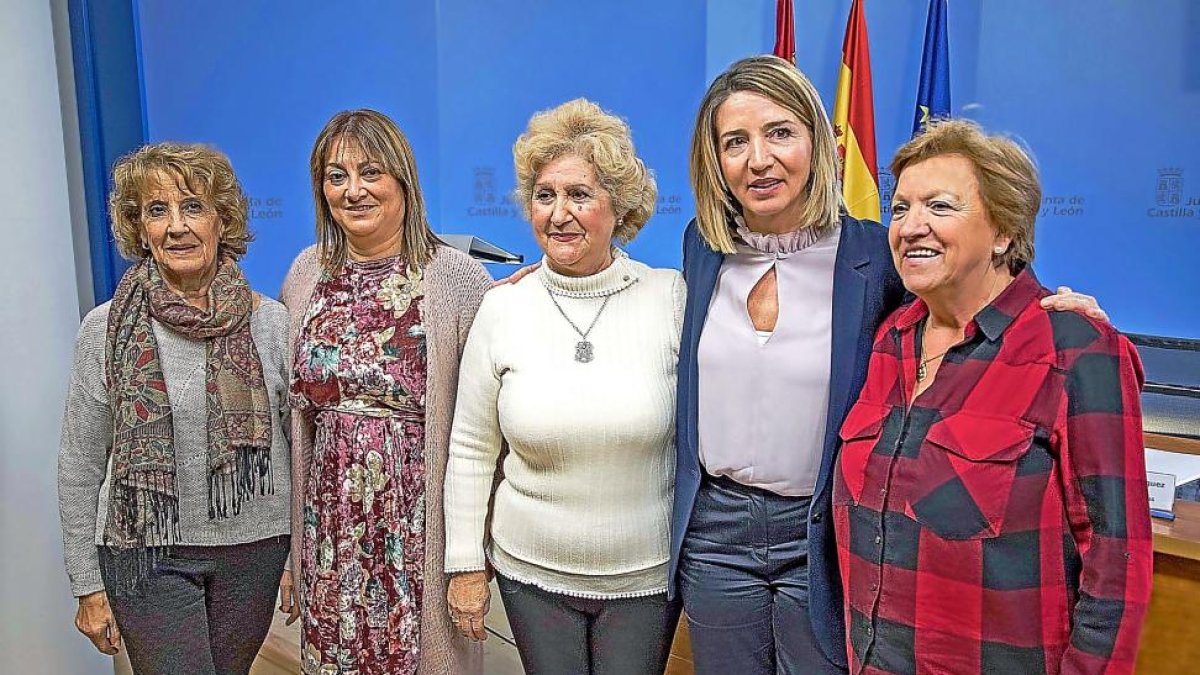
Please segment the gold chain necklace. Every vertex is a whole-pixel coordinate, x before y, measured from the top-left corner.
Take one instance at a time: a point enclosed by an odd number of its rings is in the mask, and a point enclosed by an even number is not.
[[[916,376],[918,382],[923,381],[928,375],[927,364],[936,359],[943,357],[953,346],[936,355],[928,358],[921,361],[918,367]]]
[[[950,349],[953,349],[954,343],[950,347],[935,355],[922,360],[918,365],[916,377],[918,382],[922,382],[928,375],[927,364],[946,355]],[[925,348],[925,341],[927,328],[922,331],[921,340],[922,351],[924,352]]]
[[[952,345],[938,354],[925,359],[919,363],[916,376],[918,382],[923,381],[928,375],[927,364],[946,355],[950,350],[954,348],[955,344]],[[994,280],[988,295],[991,299],[984,303],[985,307],[995,299],[995,289],[1000,278],[998,274]],[[927,326],[922,332],[921,340],[922,344],[922,350],[924,350],[926,332],[929,326]]]

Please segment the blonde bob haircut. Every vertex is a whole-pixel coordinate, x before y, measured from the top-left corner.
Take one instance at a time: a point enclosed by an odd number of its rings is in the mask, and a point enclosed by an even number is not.
[[[999,235],[1009,237],[1012,242],[1002,254],[992,255],[995,266],[1004,265],[1014,276],[1034,259],[1034,224],[1040,208],[1042,192],[1036,167],[1030,155],[1011,139],[998,135],[987,135],[976,122],[960,119],[934,121],[924,132],[913,138],[897,150],[891,164],[891,170],[897,181],[906,168],[938,156],[953,155],[963,157],[972,164],[983,208],[989,220]]]
[[[248,243],[254,239],[248,228],[248,201],[227,157],[222,152],[205,145],[165,142],[145,145],[119,159],[114,166],[112,174],[113,186],[108,199],[108,211],[114,238],[121,256],[135,261],[151,254],[145,243],[141,221],[143,201],[146,192],[156,186],[164,175],[174,180],[179,189],[199,197],[216,211],[221,225],[217,255],[237,260],[246,253]]]
[[[690,178],[696,202],[697,219],[700,233],[711,248],[722,253],[733,253],[735,249],[731,224],[733,217],[742,213],[742,208],[729,189],[722,173],[716,120],[718,108],[734,93],[747,92],[763,96],[795,115],[812,133],[813,145],[809,179],[805,190],[806,200],[798,226],[824,228],[833,226],[838,220],[842,205],[837,175],[838,157],[834,133],[818,93],[810,80],[788,61],[771,55],[763,55],[743,59],[733,64],[713,81],[702,100],[693,131],[690,155]]]
[[[310,157],[310,172],[316,217],[316,234],[319,258],[325,271],[335,275],[346,261],[348,245],[345,233],[334,219],[323,189],[326,167],[331,152],[344,150],[347,144],[356,144],[371,161],[378,162],[383,170],[399,182],[405,200],[400,253],[411,271],[423,269],[434,256],[438,241],[428,223],[425,203],[420,187],[414,155],[408,140],[394,121],[382,113],[368,109],[339,112],[331,118],[317,136]]]
[[[636,154],[629,126],[621,119],[588,100],[579,98],[533,115],[524,133],[519,136],[512,149],[517,183],[514,198],[521,206],[527,219],[531,219],[531,202],[533,189],[539,175],[546,165],[563,156],[574,155],[586,161],[592,166],[601,185],[608,193],[618,220],[613,235],[622,245],[632,240],[653,214],[656,206],[657,188],[653,174]]]

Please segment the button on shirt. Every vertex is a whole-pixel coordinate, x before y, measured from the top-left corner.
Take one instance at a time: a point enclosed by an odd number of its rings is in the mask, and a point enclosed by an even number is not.
[[[845,591],[850,663],[852,673],[1131,673],[1151,587],[1152,551],[1139,398],[1142,368],[1134,347],[1111,327],[1069,312],[1045,312],[1037,302],[1047,294],[1027,268],[966,327],[964,340],[948,352],[931,385],[909,406],[920,356],[917,351],[928,309],[920,300],[898,310],[878,330],[864,390],[844,423],[833,497],[839,561]]]

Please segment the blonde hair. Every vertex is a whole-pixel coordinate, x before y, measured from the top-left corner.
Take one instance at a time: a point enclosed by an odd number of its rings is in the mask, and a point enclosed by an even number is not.
[[[733,64],[713,81],[702,100],[693,131],[690,155],[690,178],[696,202],[696,215],[700,233],[711,248],[724,254],[735,251],[730,222],[743,209],[728,188],[721,169],[716,118],[718,109],[733,93],[746,92],[762,95],[795,115],[811,132],[813,145],[810,173],[806,190],[806,200],[799,225],[820,228],[830,227],[838,221],[842,203],[837,176],[838,162],[836,139],[819,95],[812,83],[791,63],[775,56],[764,55],[743,59]]]
[[[547,164],[563,156],[574,155],[588,162],[595,170],[598,180],[610,196],[618,221],[613,237],[623,243],[631,241],[654,213],[658,190],[653,174],[636,154],[629,127],[622,119],[605,111],[593,102],[580,98],[534,114],[512,148],[517,182],[514,199],[519,202],[527,219],[531,219],[531,194],[538,175]]]
[[[924,132],[909,141],[897,150],[891,164],[891,171],[898,182],[904,169],[937,156],[956,155],[965,158],[972,164],[982,204],[989,220],[999,235],[1011,238],[1011,243],[1003,254],[993,255],[994,265],[1005,265],[1012,274],[1016,274],[1034,259],[1034,224],[1040,208],[1042,191],[1036,167],[1030,155],[1015,142],[1003,136],[986,134],[978,124],[968,120],[955,119],[933,121]]]
[[[364,154],[400,183],[405,199],[405,216],[402,224],[401,253],[411,270],[423,268],[433,257],[438,241],[428,223],[425,205],[419,183],[414,155],[408,140],[393,120],[382,113],[369,109],[338,112],[328,121],[316,138],[310,157],[310,171],[316,216],[316,232],[319,257],[323,268],[331,274],[340,270],[347,257],[346,235],[334,219],[324,195],[323,187],[327,155],[340,143],[353,142],[360,146]]]
[[[244,255],[253,236],[248,230],[248,201],[226,155],[214,148],[205,145],[165,142],[145,145],[119,159],[113,167],[112,178],[113,186],[108,199],[108,210],[114,239],[121,255],[131,261],[150,256],[150,250],[144,246],[141,223],[142,200],[145,191],[163,175],[171,177],[189,192],[200,197],[215,209],[221,223],[218,254],[235,260]]]

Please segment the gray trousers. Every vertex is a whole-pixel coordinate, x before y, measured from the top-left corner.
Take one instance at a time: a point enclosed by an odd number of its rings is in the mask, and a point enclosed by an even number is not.
[[[678,572],[679,591],[686,610],[696,675],[836,675],[846,672],[827,660],[816,641],[808,611],[808,549],[806,520],[811,497],[787,497],[736,483],[730,479],[704,476],[682,546]]]
[[[508,620],[514,636],[526,675],[661,675],[665,668],[680,610],[679,602],[668,601],[665,593],[645,597],[622,599],[583,599],[546,591],[537,587],[512,580],[498,574],[496,578]]]
[[[176,546],[159,564],[136,594],[110,594],[108,599],[124,641],[135,675],[246,675],[265,639],[271,623],[279,582],[289,549],[290,536],[278,536],[246,544],[226,546]],[[115,552],[100,546],[100,567],[106,586],[113,587],[112,571],[132,552]]]

